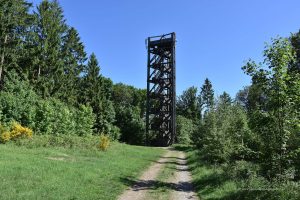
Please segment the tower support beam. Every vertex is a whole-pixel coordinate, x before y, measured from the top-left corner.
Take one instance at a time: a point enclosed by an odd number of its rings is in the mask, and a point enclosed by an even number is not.
[[[149,37],[147,41],[148,56],[147,67],[147,91],[146,126],[147,142],[151,141],[153,145],[164,146],[168,146],[173,144],[176,132],[176,79],[175,46],[176,40],[175,33],[160,35],[162,36]]]

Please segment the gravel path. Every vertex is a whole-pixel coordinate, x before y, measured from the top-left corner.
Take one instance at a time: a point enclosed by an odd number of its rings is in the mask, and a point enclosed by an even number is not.
[[[187,161],[183,152],[177,151],[170,149],[168,149],[166,154],[163,156],[145,171],[138,181],[133,181],[132,186],[121,195],[117,200],[149,200],[149,196],[146,194],[151,190],[155,190],[156,184],[157,186],[156,178],[159,173],[165,165],[172,158],[176,158],[176,168],[173,176],[165,183],[171,186],[171,191],[170,200],[198,200],[197,195],[193,191],[191,180],[191,176],[187,166]]]
[[[124,192],[118,199],[121,200],[144,200],[146,196],[147,191],[151,190],[155,185],[155,180],[159,172],[163,166],[168,160],[169,155],[170,157],[171,151],[167,151],[167,153],[145,171],[138,181],[135,182],[133,186]]]
[[[196,194],[193,190],[192,179],[189,171],[188,170],[187,161],[184,153],[182,152],[177,151],[177,170],[175,173],[174,179],[170,182],[174,184],[175,184],[176,188],[172,192],[170,198],[172,200],[198,200],[198,198]]]

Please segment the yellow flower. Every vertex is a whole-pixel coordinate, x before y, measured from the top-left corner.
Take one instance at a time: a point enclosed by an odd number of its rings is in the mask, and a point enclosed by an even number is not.
[[[107,150],[110,144],[110,142],[109,137],[103,134],[101,134],[100,137],[100,141],[99,146],[98,146],[100,150],[105,151]]]
[[[11,138],[10,132],[6,132],[8,131],[4,132],[3,132],[0,137],[0,141],[4,143],[8,142]]]
[[[30,128],[24,127],[20,124],[16,122],[15,121],[12,125],[12,129],[10,135],[11,133],[11,138],[14,139],[21,137],[30,138],[32,137],[33,132]]]

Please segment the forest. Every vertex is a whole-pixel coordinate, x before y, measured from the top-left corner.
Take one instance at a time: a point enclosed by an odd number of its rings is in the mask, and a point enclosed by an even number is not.
[[[46,142],[66,146],[79,145],[71,138],[83,138],[82,141],[103,135],[113,142],[120,142],[133,145],[145,145],[145,118],[146,90],[121,83],[116,83],[101,74],[101,67],[95,54],[87,55],[85,48],[77,30],[67,24],[62,8],[57,1],[42,1],[36,8],[25,0],[0,0],[0,143],[14,142],[18,145],[30,145],[45,146]],[[185,149],[190,156],[188,160],[193,167],[192,174],[197,181],[197,169],[205,164],[218,172],[226,172],[226,177],[238,185],[234,190],[238,192],[226,199],[299,199],[300,167],[300,31],[287,37],[272,38],[263,51],[263,60],[259,62],[249,59],[240,69],[251,78],[251,84],[243,88],[233,97],[225,92],[218,96],[214,92],[213,83],[208,79],[198,81],[204,84],[199,88],[192,86],[177,97],[176,112],[177,133],[176,138],[177,148]],[[18,137],[32,137],[32,141],[16,141]],[[201,190],[201,183],[194,182],[195,188]],[[213,187],[220,186],[216,183]]]

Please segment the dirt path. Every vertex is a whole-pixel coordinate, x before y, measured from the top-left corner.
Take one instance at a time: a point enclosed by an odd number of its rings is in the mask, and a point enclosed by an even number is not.
[[[177,170],[173,179],[171,182],[172,183],[176,186],[175,190],[172,191],[170,198],[172,200],[198,200],[198,198],[196,194],[193,190],[192,179],[189,171],[188,170],[187,161],[184,153],[182,152],[177,151]]]
[[[167,149],[167,153],[163,156],[145,171],[138,181],[132,182],[132,186],[121,195],[117,200],[149,200],[149,195],[147,195],[150,190],[156,190],[158,182],[157,184],[156,178],[161,170],[165,167],[166,163],[170,162],[170,160],[176,158],[176,168],[174,174],[174,176],[169,179],[165,184],[169,185],[171,191],[170,200],[198,200],[197,196],[193,191],[190,174],[188,170],[187,163],[184,153],[170,149]]]
[[[166,161],[167,163],[169,157],[171,153],[168,149],[167,153],[145,171],[138,181],[134,182],[133,186],[124,192],[118,199],[119,200],[144,200],[147,192],[148,191],[155,185],[155,180],[159,172],[163,166]]]

